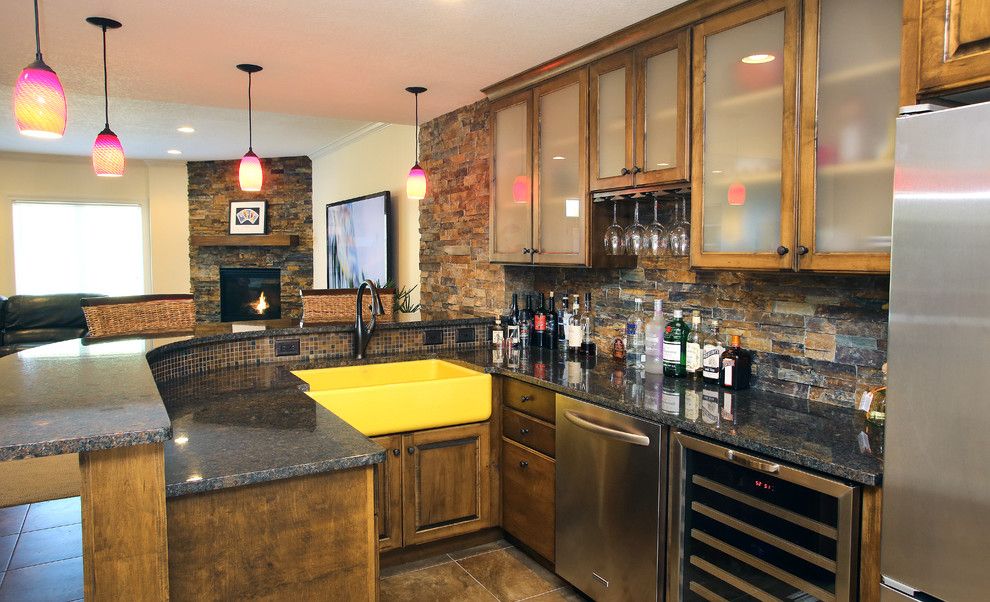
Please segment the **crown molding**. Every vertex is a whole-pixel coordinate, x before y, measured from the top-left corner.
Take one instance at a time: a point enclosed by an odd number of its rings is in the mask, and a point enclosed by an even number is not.
[[[309,157],[314,160],[331,154],[369,135],[382,130],[393,124],[382,122],[372,122],[353,131],[337,139],[309,154]]]

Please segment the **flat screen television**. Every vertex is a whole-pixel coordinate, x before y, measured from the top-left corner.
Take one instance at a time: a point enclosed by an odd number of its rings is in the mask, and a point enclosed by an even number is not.
[[[355,288],[367,278],[384,285],[392,278],[390,227],[390,192],[383,191],[326,205],[326,213],[328,289]]]

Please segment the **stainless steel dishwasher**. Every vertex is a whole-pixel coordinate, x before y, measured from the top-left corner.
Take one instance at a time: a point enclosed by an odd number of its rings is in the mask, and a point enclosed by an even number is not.
[[[667,449],[667,429],[654,423],[558,395],[556,407],[556,572],[596,601],[656,601],[663,581],[662,541],[665,510],[663,459]]]

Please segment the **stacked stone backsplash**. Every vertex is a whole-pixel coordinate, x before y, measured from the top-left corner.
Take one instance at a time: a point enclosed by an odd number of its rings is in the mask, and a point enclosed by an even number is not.
[[[287,247],[190,247],[190,271],[198,321],[220,321],[219,288],[219,267],[281,267],[281,296],[282,318],[300,319],[301,313],[300,288],[312,288],[313,264],[312,197],[312,166],[309,157],[300,157],[262,159],[265,180],[261,192],[242,192],[239,187],[238,172],[239,161],[188,162],[190,235],[227,235],[229,223],[229,202],[234,201],[266,200],[267,204],[267,233],[294,234],[299,236],[298,245]]]
[[[429,197],[420,204],[423,314],[435,318],[502,314],[512,291],[592,292],[597,314],[598,342],[604,351],[619,332],[636,296],[643,296],[647,310],[655,297],[663,298],[668,318],[672,309],[701,310],[706,320],[714,316],[722,320],[724,334],[741,334],[743,345],[755,352],[755,387],[846,406],[854,404],[860,392],[883,382],[881,368],[886,358],[888,277],[882,276],[855,276],[800,273],[761,273],[718,271],[692,271],[686,258],[645,259],[632,270],[592,270],[580,268],[537,268],[493,265],[488,262],[488,245],[490,130],[487,101],[479,101],[425,123],[421,129],[422,164],[429,176]],[[671,223],[673,207],[665,204],[661,221]],[[650,220],[651,210],[645,202],[640,208]]]

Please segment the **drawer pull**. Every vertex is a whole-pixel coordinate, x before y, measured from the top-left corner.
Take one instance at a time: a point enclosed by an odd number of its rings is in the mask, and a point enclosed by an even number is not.
[[[407,452],[411,455],[415,453],[415,447],[411,446],[407,448]]]
[[[520,435],[526,436],[525,435],[529,434],[530,430],[531,429],[525,428],[520,428]]]
[[[532,398],[531,396],[527,395],[522,395],[520,401],[523,403],[530,401]]]
[[[529,464],[528,461],[524,460],[521,460],[519,463],[520,467],[525,468],[527,468]]]
[[[401,452],[402,451],[398,448],[394,448],[392,451],[393,455],[396,457],[400,456]]]

